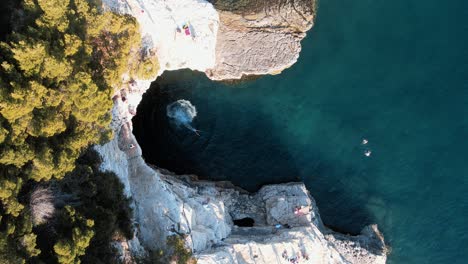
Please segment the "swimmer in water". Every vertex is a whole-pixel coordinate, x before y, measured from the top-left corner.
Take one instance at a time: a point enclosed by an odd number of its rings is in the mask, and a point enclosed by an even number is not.
[[[370,150],[366,150],[364,153],[365,156],[369,157],[370,156],[372,152]]]
[[[368,142],[368,140],[364,138],[362,141],[362,145],[366,145]]]

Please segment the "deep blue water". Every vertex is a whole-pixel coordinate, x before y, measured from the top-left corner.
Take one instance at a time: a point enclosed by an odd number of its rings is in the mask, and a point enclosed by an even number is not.
[[[252,81],[234,84],[213,83],[200,74],[184,71],[166,73],[145,96],[135,121],[135,132],[143,147],[145,159],[162,167],[182,173],[194,173],[207,178],[231,181],[253,191],[261,184],[303,179],[318,203],[323,220],[328,225],[343,231],[355,233],[368,223],[378,223],[392,249],[388,263],[465,263],[468,254],[468,1],[403,0],[391,1],[321,0],[316,24],[303,42],[303,50],[297,64],[277,76],[268,76]],[[202,131],[200,138],[185,129],[178,129],[169,123],[165,115],[165,105],[178,99],[188,99],[197,107],[198,113],[193,125]],[[373,151],[369,158],[362,154],[367,148]],[[370,140],[366,148],[360,144],[363,138]]]

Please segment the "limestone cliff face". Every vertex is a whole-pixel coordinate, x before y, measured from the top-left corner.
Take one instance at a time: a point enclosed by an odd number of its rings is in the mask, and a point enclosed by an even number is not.
[[[206,71],[208,76],[213,80],[236,79],[250,75],[277,74],[294,64],[298,59],[301,48],[300,42],[306,35],[306,31],[312,27],[315,16],[316,0],[262,0],[258,1],[252,0],[239,1],[217,0],[211,0],[219,13],[220,22],[217,36],[215,67]]]
[[[134,201],[134,216],[137,227],[136,239],[120,246],[132,252],[142,252],[141,246],[147,249],[155,249],[165,245],[166,237],[173,234],[185,237],[187,246],[191,248],[200,263],[381,263],[386,262],[386,249],[383,239],[376,226],[367,226],[359,236],[349,236],[333,232],[325,228],[320,218],[316,204],[302,183],[294,183],[265,186],[255,194],[248,193],[228,183],[199,181],[194,176],[178,176],[166,171],[151,167],[143,161],[139,145],[132,133],[131,119],[143,94],[149,87],[151,81],[127,80],[128,85],[117,92],[114,97],[113,120],[111,125],[115,133],[114,139],[105,145],[96,147],[103,157],[102,169],[114,171],[124,184],[126,193]],[[314,1],[299,0],[251,1],[215,1],[213,5],[203,0],[103,0],[104,8],[135,16],[140,23],[145,43],[156,50],[161,63],[161,71],[188,68],[205,72],[213,79],[238,79],[245,75],[253,75],[277,73],[293,64],[299,56],[300,41],[312,24],[314,16]],[[194,34],[193,38],[178,34],[176,28],[185,21],[190,21]],[[253,227],[238,227],[233,223],[241,220],[253,223]]]

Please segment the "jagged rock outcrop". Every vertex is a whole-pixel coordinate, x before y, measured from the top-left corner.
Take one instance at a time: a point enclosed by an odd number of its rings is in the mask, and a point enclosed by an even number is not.
[[[245,76],[254,75],[277,74],[294,64],[298,59],[301,48],[300,42],[306,35],[306,31],[312,27],[315,16],[316,0],[262,0],[258,1],[252,0],[237,1],[219,0],[212,0],[219,13],[220,22],[216,45],[216,58],[214,68],[206,71],[209,78],[216,80],[233,79],[239,79]]]

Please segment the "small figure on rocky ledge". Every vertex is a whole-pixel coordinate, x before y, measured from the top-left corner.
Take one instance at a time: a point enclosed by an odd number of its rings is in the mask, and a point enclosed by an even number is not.
[[[207,205],[210,201],[210,197],[207,197],[206,200],[205,199],[202,203],[202,205]]]
[[[282,253],[282,257],[285,259],[289,258],[288,257],[287,251],[285,249]]]
[[[297,256],[289,258],[289,262],[293,264],[295,264],[299,263],[300,256]]]
[[[294,213],[295,215],[299,215],[298,216],[303,214],[302,210],[302,206],[297,206],[296,208],[295,206]]]

